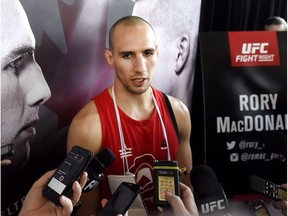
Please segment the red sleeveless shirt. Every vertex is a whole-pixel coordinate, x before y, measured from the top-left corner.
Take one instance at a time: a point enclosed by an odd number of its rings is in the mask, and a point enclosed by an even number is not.
[[[153,176],[153,164],[154,160],[168,160],[167,144],[166,144],[159,116],[155,108],[149,119],[145,120],[137,121],[131,118],[127,115],[118,107],[125,143],[127,148],[126,153],[128,161],[129,171],[135,175],[136,182],[142,187],[141,195],[144,202],[149,209],[151,205],[149,198],[154,195]],[[112,165],[108,169],[105,173],[105,177],[110,174],[117,175],[124,175],[123,166],[121,156],[121,143],[113,101],[107,89],[99,95],[93,98],[93,100],[98,110],[101,122],[102,132],[102,139],[101,150],[108,146],[115,154],[116,158]],[[158,104],[165,127],[167,135],[171,159],[172,160],[176,160],[176,154],[178,151],[179,141],[162,92],[152,88],[156,100]],[[111,195],[107,178],[105,178],[101,183],[101,198],[109,198]]]

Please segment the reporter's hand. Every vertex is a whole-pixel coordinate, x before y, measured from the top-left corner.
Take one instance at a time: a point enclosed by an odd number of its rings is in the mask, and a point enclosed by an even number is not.
[[[173,215],[178,216],[178,215],[185,216],[197,216],[199,215],[192,191],[191,190],[189,187],[182,183],[178,183],[180,184],[180,189],[182,200],[181,199],[181,198],[173,194],[167,192],[165,195],[165,197],[167,201],[171,206],[173,211]]]
[[[282,214],[285,216],[287,215],[287,201],[283,200],[278,200],[280,201],[273,201],[272,204],[274,208],[281,210]],[[281,187],[282,188],[286,189],[287,191],[287,184],[282,184]]]
[[[73,210],[73,205],[78,202],[82,193],[82,189],[87,181],[87,174],[88,173],[84,172],[79,181],[80,182],[75,181],[72,187],[73,193],[70,199],[64,196],[60,196],[60,202],[62,206],[57,206],[42,195],[42,191],[44,187],[49,181],[55,171],[55,170],[46,173],[39,179],[35,182],[26,196],[24,201],[23,206],[18,216],[24,216],[28,215],[31,216],[48,215],[67,216],[71,214]]]

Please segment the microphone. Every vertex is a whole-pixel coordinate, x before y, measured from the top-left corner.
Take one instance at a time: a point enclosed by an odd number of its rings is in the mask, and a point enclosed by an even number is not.
[[[192,185],[194,189],[194,195],[196,204],[200,215],[211,216],[232,216],[228,202],[225,193],[214,172],[211,168],[205,165],[199,165],[194,167],[190,173],[190,180]]]
[[[82,191],[84,192],[88,192],[90,191],[100,183],[104,178],[104,174],[103,174],[114,161],[115,160],[115,156],[113,152],[108,148],[106,146],[106,148],[99,152],[94,158],[88,166],[86,170],[86,171],[88,174],[88,178],[87,182],[83,188]]]

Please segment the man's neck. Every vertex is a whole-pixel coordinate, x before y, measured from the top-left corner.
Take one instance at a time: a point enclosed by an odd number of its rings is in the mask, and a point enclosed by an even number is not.
[[[127,115],[133,119],[138,120],[144,120],[149,118],[153,112],[155,107],[154,104],[152,97],[152,90],[150,87],[149,89],[143,93],[141,94],[134,94],[126,90],[127,91],[118,91],[114,89],[114,92],[117,106],[120,109]],[[112,98],[112,87],[109,87],[109,92]]]

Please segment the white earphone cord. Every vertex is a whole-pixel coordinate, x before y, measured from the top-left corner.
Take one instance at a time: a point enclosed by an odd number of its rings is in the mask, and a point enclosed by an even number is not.
[[[120,138],[121,146],[121,151],[123,156],[122,159],[123,168],[124,176],[129,170],[128,160],[126,156],[126,147],[123,132],[120,117],[119,112],[116,101],[114,90],[114,84],[112,87],[112,97],[114,105],[115,113],[116,111],[116,116]],[[167,135],[166,130],[161,114],[158,104],[155,98],[151,86],[150,89],[152,95],[152,99],[155,105],[156,109],[157,112],[160,119],[160,121],[162,128],[164,138],[167,145],[167,154],[168,160],[171,160],[169,145]]]

